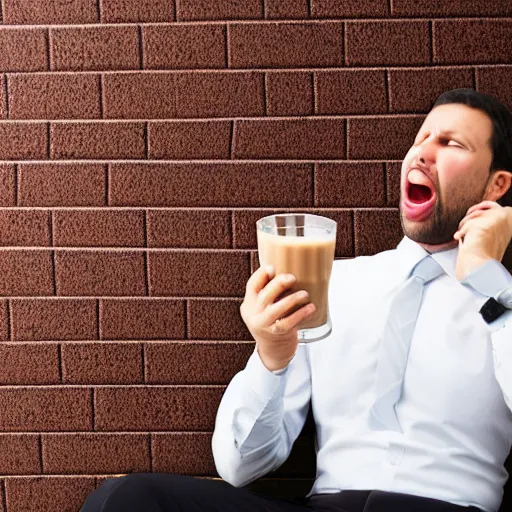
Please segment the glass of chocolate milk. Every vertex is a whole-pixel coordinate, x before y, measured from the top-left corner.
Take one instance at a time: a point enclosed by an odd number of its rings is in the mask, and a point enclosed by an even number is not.
[[[292,213],[267,216],[257,221],[257,237],[260,266],[271,265],[275,268],[276,274],[291,273],[296,277],[296,282],[288,293],[293,293],[300,290],[306,290],[309,294],[309,299],[316,307],[315,313],[298,325],[299,342],[308,342],[320,340],[328,336],[331,332],[332,326],[328,306],[328,287],[335,253],[336,231],[336,222],[325,217],[309,214],[297,214]]]

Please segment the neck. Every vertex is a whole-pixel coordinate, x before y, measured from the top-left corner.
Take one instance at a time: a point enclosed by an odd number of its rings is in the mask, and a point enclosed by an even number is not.
[[[448,250],[452,249],[458,246],[458,241],[454,240],[451,241],[443,244],[432,245],[418,242],[417,242],[421,247],[431,254],[437,252]]]

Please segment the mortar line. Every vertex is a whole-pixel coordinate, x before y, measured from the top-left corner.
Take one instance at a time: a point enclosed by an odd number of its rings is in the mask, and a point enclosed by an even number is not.
[[[184,339],[186,340],[188,339],[189,329],[189,325],[188,325],[190,317],[189,308],[189,300],[185,298],[184,305],[185,320],[184,325]]]
[[[63,379],[62,360],[62,346],[60,342],[57,347],[58,357],[58,364],[59,380],[61,384],[63,383]]]
[[[91,416],[92,430],[94,433],[95,429],[95,414],[94,403],[95,393],[95,389],[93,386],[91,389]]]
[[[101,8],[100,4],[101,0],[96,0],[97,18],[99,23],[101,23]]]
[[[230,221],[228,225],[229,238],[230,238],[229,242],[229,246],[232,250],[234,247],[234,226],[235,220],[234,215],[234,211],[230,209],[229,211],[230,215]]]
[[[8,82],[8,78],[7,74],[4,74],[4,80],[5,84],[4,85],[5,91],[6,111],[6,116],[8,120],[10,117],[9,101]]]
[[[110,193],[109,189],[110,185],[109,180],[109,164],[106,164],[105,167],[105,205],[109,207],[109,199]]]
[[[43,435],[39,434],[38,439],[38,444],[39,458],[40,468],[41,474],[44,474],[43,455],[42,450],[42,436]]]
[[[387,166],[386,162],[384,162],[382,163],[383,169],[383,176],[384,196],[384,203],[387,207],[388,203],[387,180]]]
[[[384,80],[385,89],[386,103],[386,109],[388,113],[390,113],[391,107],[390,89],[389,84],[389,76],[390,72],[389,69],[385,69]]]
[[[19,206],[19,194],[18,175],[18,163],[14,164],[14,192],[15,206]]]
[[[430,65],[434,65],[434,46],[433,25],[433,21],[429,19],[428,25],[429,29],[430,47]]]
[[[230,123],[230,140],[229,153],[229,157],[232,161],[233,160],[234,146],[234,130],[235,122],[233,119]]]
[[[147,382],[147,378],[145,368],[145,353],[146,343],[144,342],[142,343],[141,344],[141,361],[142,369],[141,367],[142,375],[142,380],[145,385]]]
[[[104,114],[103,95],[103,88],[104,90],[103,83],[103,75],[101,72],[99,75],[99,104],[100,118],[104,120]]]
[[[6,492],[5,480],[2,480],[1,483],[2,488],[3,492],[2,501],[2,505],[5,511],[7,511],[7,507],[6,502],[7,499]]]
[[[137,25],[138,29],[138,33],[139,53],[139,69],[144,69],[144,61],[143,42],[142,27],[139,23],[139,25]]]
[[[12,332],[11,321],[12,323],[11,316],[11,299],[7,299],[6,301],[6,305],[7,325],[7,340],[12,341]]]
[[[54,297],[58,296],[57,295],[57,283],[56,274],[55,255],[55,251],[51,249],[51,255],[52,275],[52,292]]]
[[[97,340],[101,340],[100,318],[100,301],[99,297],[96,301],[95,307],[96,311],[96,338]]]

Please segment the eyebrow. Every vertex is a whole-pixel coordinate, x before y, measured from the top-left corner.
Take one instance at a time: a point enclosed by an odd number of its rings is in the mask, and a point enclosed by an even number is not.
[[[474,143],[466,136],[465,136],[459,132],[453,130],[447,129],[440,129],[438,133],[439,136],[454,136],[463,140],[463,142],[467,144],[471,150],[474,150]]]

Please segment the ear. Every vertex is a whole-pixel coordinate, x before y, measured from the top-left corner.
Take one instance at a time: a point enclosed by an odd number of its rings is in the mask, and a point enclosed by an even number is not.
[[[512,173],[504,170],[496,170],[491,175],[489,179],[485,194],[484,200],[497,201],[511,188],[512,184]]]

